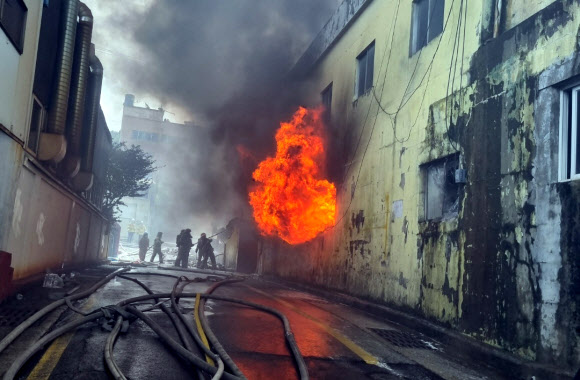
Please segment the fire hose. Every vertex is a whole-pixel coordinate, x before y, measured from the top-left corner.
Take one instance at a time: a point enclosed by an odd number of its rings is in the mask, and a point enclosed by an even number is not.
[[[277,316],[283,323],[286,340],[297,365],[301,380],[308,379],[308,372],[303,358],[297,346],[287,318],[280,312],[275,309],[249,302],[209,294],[189,293],[181,293],[184,287],[194,281],[184,278],[178,278],[171,293],[154,293],[144,284],[138,280],[125,276],[119,277],[136,282],[150,294],[121,301],[113,307],[102,308],[89,313],[83,313],[84,317],[66,324],[43,337],[16,359],[4,376],[4,380],[12,380],[25,363],[46,344],[66,333],[84,324],[108,315],[107,308],[118,313],[115,324],[106,341],[104,356],[108,368],[115,379],[126,379],[119,368],[114,359],[113,352],[114,345],[123,324],[130,314],[146,323],[167,345],[184,359],[195,366],[198,371],[198,376],[203,376],[199,370],[213,375],[212,379],[246,379],[229,357],[209,327],[208,322],[203,312],[196,316],[200,321],[214,348],[219,355],[214,354],[209,347],[205,346],[189,321],[186,320],[177,305],[179,298],[201,297],[200,307],[204,305],[206,299],[212,299],[236,303],[261,310]],[[29,326],[48,312],[65,303],[70,307],[71,301],[90,294],[119,273],[126,272],[130,268],[124,268],[109,275],[89,289],[65,300],[58,301],[41,310],[22,324],[1,342],[5,347],[9,344]],[[185,347],[178,343],[154,321],[145,315],[144,311],[151,310],[159,306],[172,320]],[[194,348],[188,340],[192,337],[205,354],[218,363],[218,368],[207,363],[194,354]],[[137,302],[151,300],[157,303],[151,307],[140,311],[132,305]],[[221,285],[241,281],[241,279],[221,281],[213,285],[207,293],[211,292]],[[178,318],[170,312],[164,303],[170,300],[173,309]],[[224,362],[233,373],[225,372]],[[130,273],[132,274],[157,275],[156,273]],[[179,285],[181,281],[185,282],[179,290]],[[178,277],[172,275],[160,274],[169,277]],[[169,300],[158,302],[165,297]],[[80,312],[75,308],[71,308],[74,312]]]
[[[34,314],[16,328],[3,339],[0,342],[0,354],[19,336],[28,328],[37,321],[48,313],[65,304],[67,300],[72,301],[86,297],[90,295],[103,285],[119,274],[130,270],[130,268],[122,268],[108,275],[92,287],[84,291],[54,302],[45,307]]]

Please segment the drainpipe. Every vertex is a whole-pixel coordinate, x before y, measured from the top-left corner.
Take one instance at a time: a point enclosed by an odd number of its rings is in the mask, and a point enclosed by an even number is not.
[[[51,161],[57,163],[63,159],[66,153],[67,145],[66,139],[64,135],[66,126],[66,121],[71,78],[76,34],[77,24],[77,17],[79,9],[79,0],[64,0],[62,8],[62,19],[60,27],[60,39],[57,55],[57,69],[54,86],[54,91],[50,107],[47,132],[41,134],[38,154],[38,158],[43,161]]]
[[[85,4],[81,2],[78,14],[78,23],[72,77],[66,131],[68,146],[67,153],[64,161],[59,167],[59,171],[62,176],[66,178],[70,178],[76,176],[80,169],[81,157],[81,138],[83,127],[83,121],[85,106],[85,99],[87,91],[87,84],[89,72],[89,59],[91,48],[91,44],[93,25],[93,17],[91,11]]]
[[[93,163],[96,137],[97,123],[100,105],[100,101],[103,75],[103,67],[99,59],[93,54],[90,61],[90,67],[91,71],[89,79],[89,90],[86,102],[86,110],[85,127],[83,130],[83,152],[81,164],[81,170],[78,175],[73,178],[73,186],[76,191],[86,191],[90,190],[93,184]]]

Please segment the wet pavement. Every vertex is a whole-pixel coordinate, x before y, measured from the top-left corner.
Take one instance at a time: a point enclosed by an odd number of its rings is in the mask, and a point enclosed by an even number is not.
[[[213,294],[252,302],[274,308],[285,314],[289,321],[299,348],[306,362],[311,379],[495,379],[503,377],[484,363],[467,363],[457,354],[460,348],[446,346],[384,319],[338,303],[275,283],[247,277],[244,281],[220,286]],[[218,300],[208,300],[205,309],[211,328],[227,352],[248,379],[298,379],[297,369],[285,340],[282,322],[274,316],[245,306]],[[21,372],[22,378],[37,379],[110,379],[103,360],[105,342],[109,333],[99,323],[88,323],[74,332],[62,336],[31,360]],[[120,335],[114,349],[114,355],[119,367],[128,379],[195,379],[195,369],[170,350],[144,322],[137,320],[132,322],[127,332]],[[114,304],[123,299],[144,295],[145,291],[136,283],[117,277],[86,299],[74,305],[86,311]],[[155,292],[170,292],[176,279],[157,274],[169,274],[202,280],[208,276],[204,273],[176,271],[168,266],[131,269],[125,276],[139,279]],[[179,338],[168,316],[158,308],[146,313],[178,342]],[[205,292],[214,282],[191,282],[183,291],[191,293]],[[194,299],[181,299],[179,305],[193,323]],[[80,316],[67,309],[62,314],[56,325],[62,325]],[[141,309],[151,306],[151,302],[144,302],[137,307]]]

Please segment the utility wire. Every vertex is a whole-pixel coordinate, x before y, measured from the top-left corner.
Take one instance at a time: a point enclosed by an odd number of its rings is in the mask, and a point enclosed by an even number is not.
[[[391,33],[391,41],[390,46],[388,50],[388,56],[383,83],[381,94],[384,88],[384,84],[386,80],[386,74],[388,71],[391,55],[393,43],[393,39],[396,25],[397,22],[400,3],[400,0],[398,0],[396,12],[395,12],[392,24]],[[347,162],[354,160],[359,149],[370,112],[372,106],[372,102],[369,102],[366,115],[362,126],[356,146],[351,158]],[[388,41],[388,37],[385,41],[383,54],[379,68],[377,78],[379,77],[381,72],[385,57],[387,54],[387,45]],[[346,177],[348,173],[348,170],[346,170],[343,176],[342,181],[343,189],[346,181]],[[376,88],[372,87],[373,94],[375,94],[375,89]]]
[[[463,14],[463,8],[464,0],[461,0],[460,9],[453,47],[449,72],[448,79],[445,102],[445,126],[448,137],[453,149],[458,150],[458,148],[455,142],[450,135],[450,125],[453,121],[453,99],[449,99],[450,97],[449,85],[451,84],[451,95],[453,92],[457,67],[457,62],[459,55],[461,26]],[[451,107],[449,107],[449,102],[452,101]],[[448,108],[451,110],[448,112]]]
[[[371,142],[377,119],[379,110],[381,110],[386,114],[393,117],[391,120],[393,130],[395,131],[394,138],[397,142],[402,143],[406,142],[410,138],[412,127],[410,128],[408,137],[404,140],[399,140],[396,136],[396,119],[399,113],[402,109],[414,95],[421,86],[428,73],[430,78],[431,69],[436,55],[439,49],[443,35],[447,29],[448,24],[454,7],[455,0],[453,0],[450,7],[442,32],[440,34],[437,46],[428,67],[419,84],[405,100],[406,95],[417,69],[423,49],[421,49],[417,58],[415,66],[407,85],[399,106],[395,112],[388,112],[382,105],[373,88],[373,95],[378,105],[377,113],[362,157],[352,193],[350,197],[349,204],[340,218],[331,226],[326,229],[334,228],[343,220],[349,211],[357,188],[365,157]],[[389,51],[389,62],[391,54],[392,45],[399,8],[400,0],[397,5],[397,10],[395,13],[391,38],[391,45]],[[380,96],[382,97],[383,92],[388,70],[388,64],[383,77],[383,83]],[[427,84],[421,102],[421,108],[425,98],[427,87]],[[355,151],[357,151],[360,142],[360,138]],[[418,115],[413,125],[417,124]],[[426,34],[425,40],[428,38]],[[379,67],[379,75],[381,69]],[[432,15],[429,16],[431,20]],[[370,112],[370,104],[369,109]],[[365,122],[366,125],[366,117]],[[364,123],[363,128],[364,131]]]
[[[336,226],[346,217],[350,209],[359,180],[362,167],[376,124],[378,116],[378,108],[377,111],[370,134],[369,139],[366,145],[359,167],[356,180],[354,184],[354,188],[350,196],[349,204],[340,218],[334,223],[335,224],[325,229],[327,230]],[[397,23],[400,5],[400,0],[398,0],[396,11],[394,15],[392,24],[390,45],[388,51],[388,55],[387,64],[385,68],[385,73],[383,77],[383,82],[381,88],[381,96],[382,96],[384,89],[393,46],[393,41]],[[370,110],[373,103],[369,101],[369,105],[367,110],[367,114],[360,133],[356,148],[352,158],[353,160],[360,145]],[[388,39],[386,37],[384,50],[379,67],[378,76],[379,78],[381,72],[385,57],[387,54],[387,45]],[[345,184],[346,180],[347,170],[343,178],[343,185]],[[375,95],[374,86],[371,90]]]

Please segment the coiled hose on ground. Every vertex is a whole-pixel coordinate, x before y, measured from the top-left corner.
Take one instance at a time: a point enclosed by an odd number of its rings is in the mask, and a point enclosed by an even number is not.
[[[307,368],[303,358],[297,346],[287,318],[278,310],[246,301],[208,294],[190,293],[181,293],[183,287],[194,281],[167,274],[143,273],[136,272],[131,274],[156,275],[177,278],[171,293],[155,293],[139,280],[124,276],[119,277],[132,281],[140,285],[149,294],[120,301],[116,306],[123,309],[113,309],[119,312],[115,324],[106,342],[104,355],[107,366],[114,378],[122,380],[126,379],[116,363],[113,354],[114,344],[120,331],[127,312],[142,320],[173,350],[190,363],[196,367],[198,378],[203,379],[202,371],[212,375],[215,380],[222,378],[233,380],[246,379],[227,354],[211,330],[203,309],[206,299],[213,299],[235,303],[258,309],[274,315],[281,319],[284,326],[286,340],[297,365],[301,380],[309,379]],[[4,380],[12,380],[25,363],[48,343],[62,335],[84,324],[105,316],[104,307],[89,313],[83,312],[73,307],[71,301],[88,296],[115,276],[127,271],[131,268],[123,268],[110,274],[89,289],[80,293],[55,302],[35,314],[26,321],[0,342],[0,353],[27,328],[49,312],[64,304],[68,305],[73,311],[81,313],[84,317],[66,324],[48,334],[26,350],[20,357],[15,360],[4,376]],[[198,317],[218,356],[203,344],[200,337],[191,324],[185,317],[177,305],[179,298],[199,297],[201,294],[202,300],[200,304],[201,312]],[[144,314],[144,311],[151,310],[159,306],[171,319],[185,347],[177,342],[155,322]],[[141,311],[131,304],[150,300],[157,302],[151,307]],[[195,355],[196,350],[199,355],[204,354],[218,362],[218,369]],[[231,279],[218,282],[207,291],[210,293],[221,285],[240,281],[244,279]],[[169,300],[159,302],[162,298],[168,298],[171,302],[176,318],[163,303]],[[233,373],[224,372],[224,362]],[[191,337],[202,352],[194,348]],[[184,284],[180,290],[179,285],[182,280]]]

